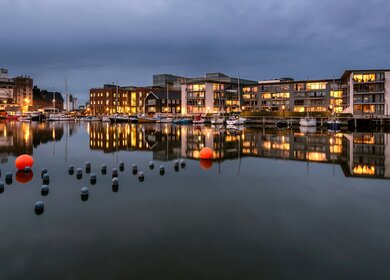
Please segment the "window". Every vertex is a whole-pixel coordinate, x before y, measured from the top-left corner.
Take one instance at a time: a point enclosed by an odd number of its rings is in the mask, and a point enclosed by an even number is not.
[[[316,83],[307,83],[306,86],[308,90],[313,90],[326,89],[326,87],[327,83],[325,82],[318,82]]]
[[[375,74],[354,74],[353,77],[354,82],[368,82],[375,81]]]
[[[271,93],[263,93],[262,96],[263,99],[270,99],[271,97]]]
[[[338,98],[342,98],[343,93],[340,89],[339,91],[330,91],[330,96],[333,97]]]

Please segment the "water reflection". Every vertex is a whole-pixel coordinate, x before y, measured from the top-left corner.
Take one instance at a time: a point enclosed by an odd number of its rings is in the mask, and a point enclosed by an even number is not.
[[[180,158],[185,158],[199,160],[200,150],[204,147],[209,147],[213,149],[213,161],[223,162],[225,160],[252,157],[326,163],[336,165],[340,165],[345,176],[383,178],[390,178],[390,148],[388,142],[389,134],[378,132],[362,132],[332,133],[318,130],[313,132],[294,130],[267,130],[247,127],[231,128],[223,126],[190,125],[182,126],[167,124],[119,124],[113,125],[99,122],[86,124],[74,123],[42,123],[0,122],[0,157],[2,163],[8,162],[8,156],[17,156],[24,153],[33,154],[33,149],[43,144],[60,141],[63,137],[67,141],[79,128],[86,129],[89,137],[89,149],[108,153],[113,153],[121,151],[147,151],[152,152],[153,160],[162,161],[169,161]],[[205,169],[211,168],[212,163],[208,162],[201,165]]]
[[[254,157],[327,163],[341,166],[345,176],[385,178],[390,178],[390,171],[386,171],[386,157],[390,162],[390,154],[388,144],[388,133],[371,132],[333,133],[318,130],[314,132],[290,130],[277,131],[273,130],[265,130],[257,128],[246,128],[230,129],[223,126],[179,126],[168,124],[149,124],[145,125],[125,124],[114,125],[95,123],[90,125],[90,149],[95,150],[101,150],[105,152],[111,152],[123,150],[130,151],[134,150],[147,151],[153,151],[153,160],[168,161],[179,158],[199,159],[200,150],[204,147],[209,147],[213,149],[213,161],[221,161],[243,157]],[[210,163],[203,165],[208,168]]]
[[[35,148],[42,144],[54,141],[60,141],[64,134],[65,129],[69,130],[68,132],[71,136],[75,128],[74,124],[46,123],[42,123],[34,122],[30,123],[14,121],[2,121],[0,124],[0,155],[1,163],[4,163],[8,161],[8,156],[17,156],[23,154],[33,154],[33,148]]]

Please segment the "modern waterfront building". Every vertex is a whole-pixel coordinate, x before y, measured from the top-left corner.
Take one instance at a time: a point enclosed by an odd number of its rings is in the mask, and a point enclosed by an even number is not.
[[[170,74],[157,74],[153,75],[153,87],[167,87],[167,86],[171,88],[180,89],[181,82],[182,83],[184,83],[186,78],[184,77],[174,75]]]
[[[267,111],[314,112],[322,112],[349,113],[355,116],[370,117],[389,115],[390,93],[390,69],[380,69],[378,70],[346,70],[340,78],[336,79],[325,79],[315,80],[295,81],[291,78],[286,78],[278,80],[260,81],[256,84],[244,86],[242,92],[244,111]]]
[[[181,87],[181,94],[182,106],[181,110],[182,114],[200,114],[224,112],[230,113],[231,112],[240,112],[242,109],[243,100],[241,99],[243,86],[256,84],[256,81],[244,79],[240,79],[237,77],[230,77],[221,73],[207,73],[206,76],[197,78],[187,78]]]
[[[253,98],[257,96],[257,107],[253,104],[247,105],[246,108],[253,111],[280,111],[284,110],[292,112],[332,112],[341,113],[347,105],[343,103],[343,96],[345,96],[346,88],[341,79],[335,80],[326,79],[322,80],[295,81],[290,78],[270,81],[259,81],[258,85],[254,85],[243,88],[243,99],[247,101],[249,94]],[[251,95],[256,92],[257,95]]]
[[[346,88],[346,95],[344,101],[348,107],[347,112],[351,113],[356,116],[360,116],[364,117],[371,116],[378,116],[389,115],[390,93],[390,69],[381,69],[377,70],[346,70],[341,78],[345,82]]]

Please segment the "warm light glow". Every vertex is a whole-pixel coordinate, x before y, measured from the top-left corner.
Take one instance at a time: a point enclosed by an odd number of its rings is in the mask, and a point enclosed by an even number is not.
[[[295,106],[294,108],[294,112],[304,112],[305,110],[306,109],[302,106]]]
[[[271,149],[271,142],[269,141],[264,141],[262,145],[264,149],[269,150]]]
[[[354,166],[353,172],[354,174],[367,175],[375,175],[375,168],[374,166],[370,166],[362,165],[364,166],[359,165],[355,167]]]
[[[358,137],[354,138],[353,142],[356,144],[375,144],[375,140],[374,136],[368,135],[363,135],[363,137],[359,138]]]
[[[283,150],[289,150],[290,148],[290,144],[288,143],[276,143],[272,144],[272,149]]]
[[[338,154],[342,152],[342,146],[338,145],[331,145],[330,148],[330,153],[338,153]]]
[[[310,161],[326,161],[326,155],[325,153],[313,152],[307,152],[306,154],[306,158]]]
[[[326,89],[326,87],[327,83],[325,82],[319,82],[315,83],[308,83],[306,84],[306,88],[309,90],[315,90]]]
[[[375,74],[355,74],[353,77],[354,81],[357,82],[366,82],[375,81]]]
[[[338,90],[336,91],[330,91],[330,96],[336,98],[342,98],[343,92],[344,91]]]

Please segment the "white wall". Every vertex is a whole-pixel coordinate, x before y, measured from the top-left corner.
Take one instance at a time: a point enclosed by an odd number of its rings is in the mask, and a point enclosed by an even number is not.
[[[210,113],[214,113],[214,104],[213,106],[214,100],[213,83],[206,83],[205,88],[206,92],[205,93],[205,113],[207,112],[207,108],[209,108],[208,112]]]
[[[187,85],[181,85],[181,114],[187,114],[187,95],[186,93]]]
[[[390,114],[390,72],[385,72],[385,95],[384,93],[385,100],[385,104],[384,113],[386,114]]]

